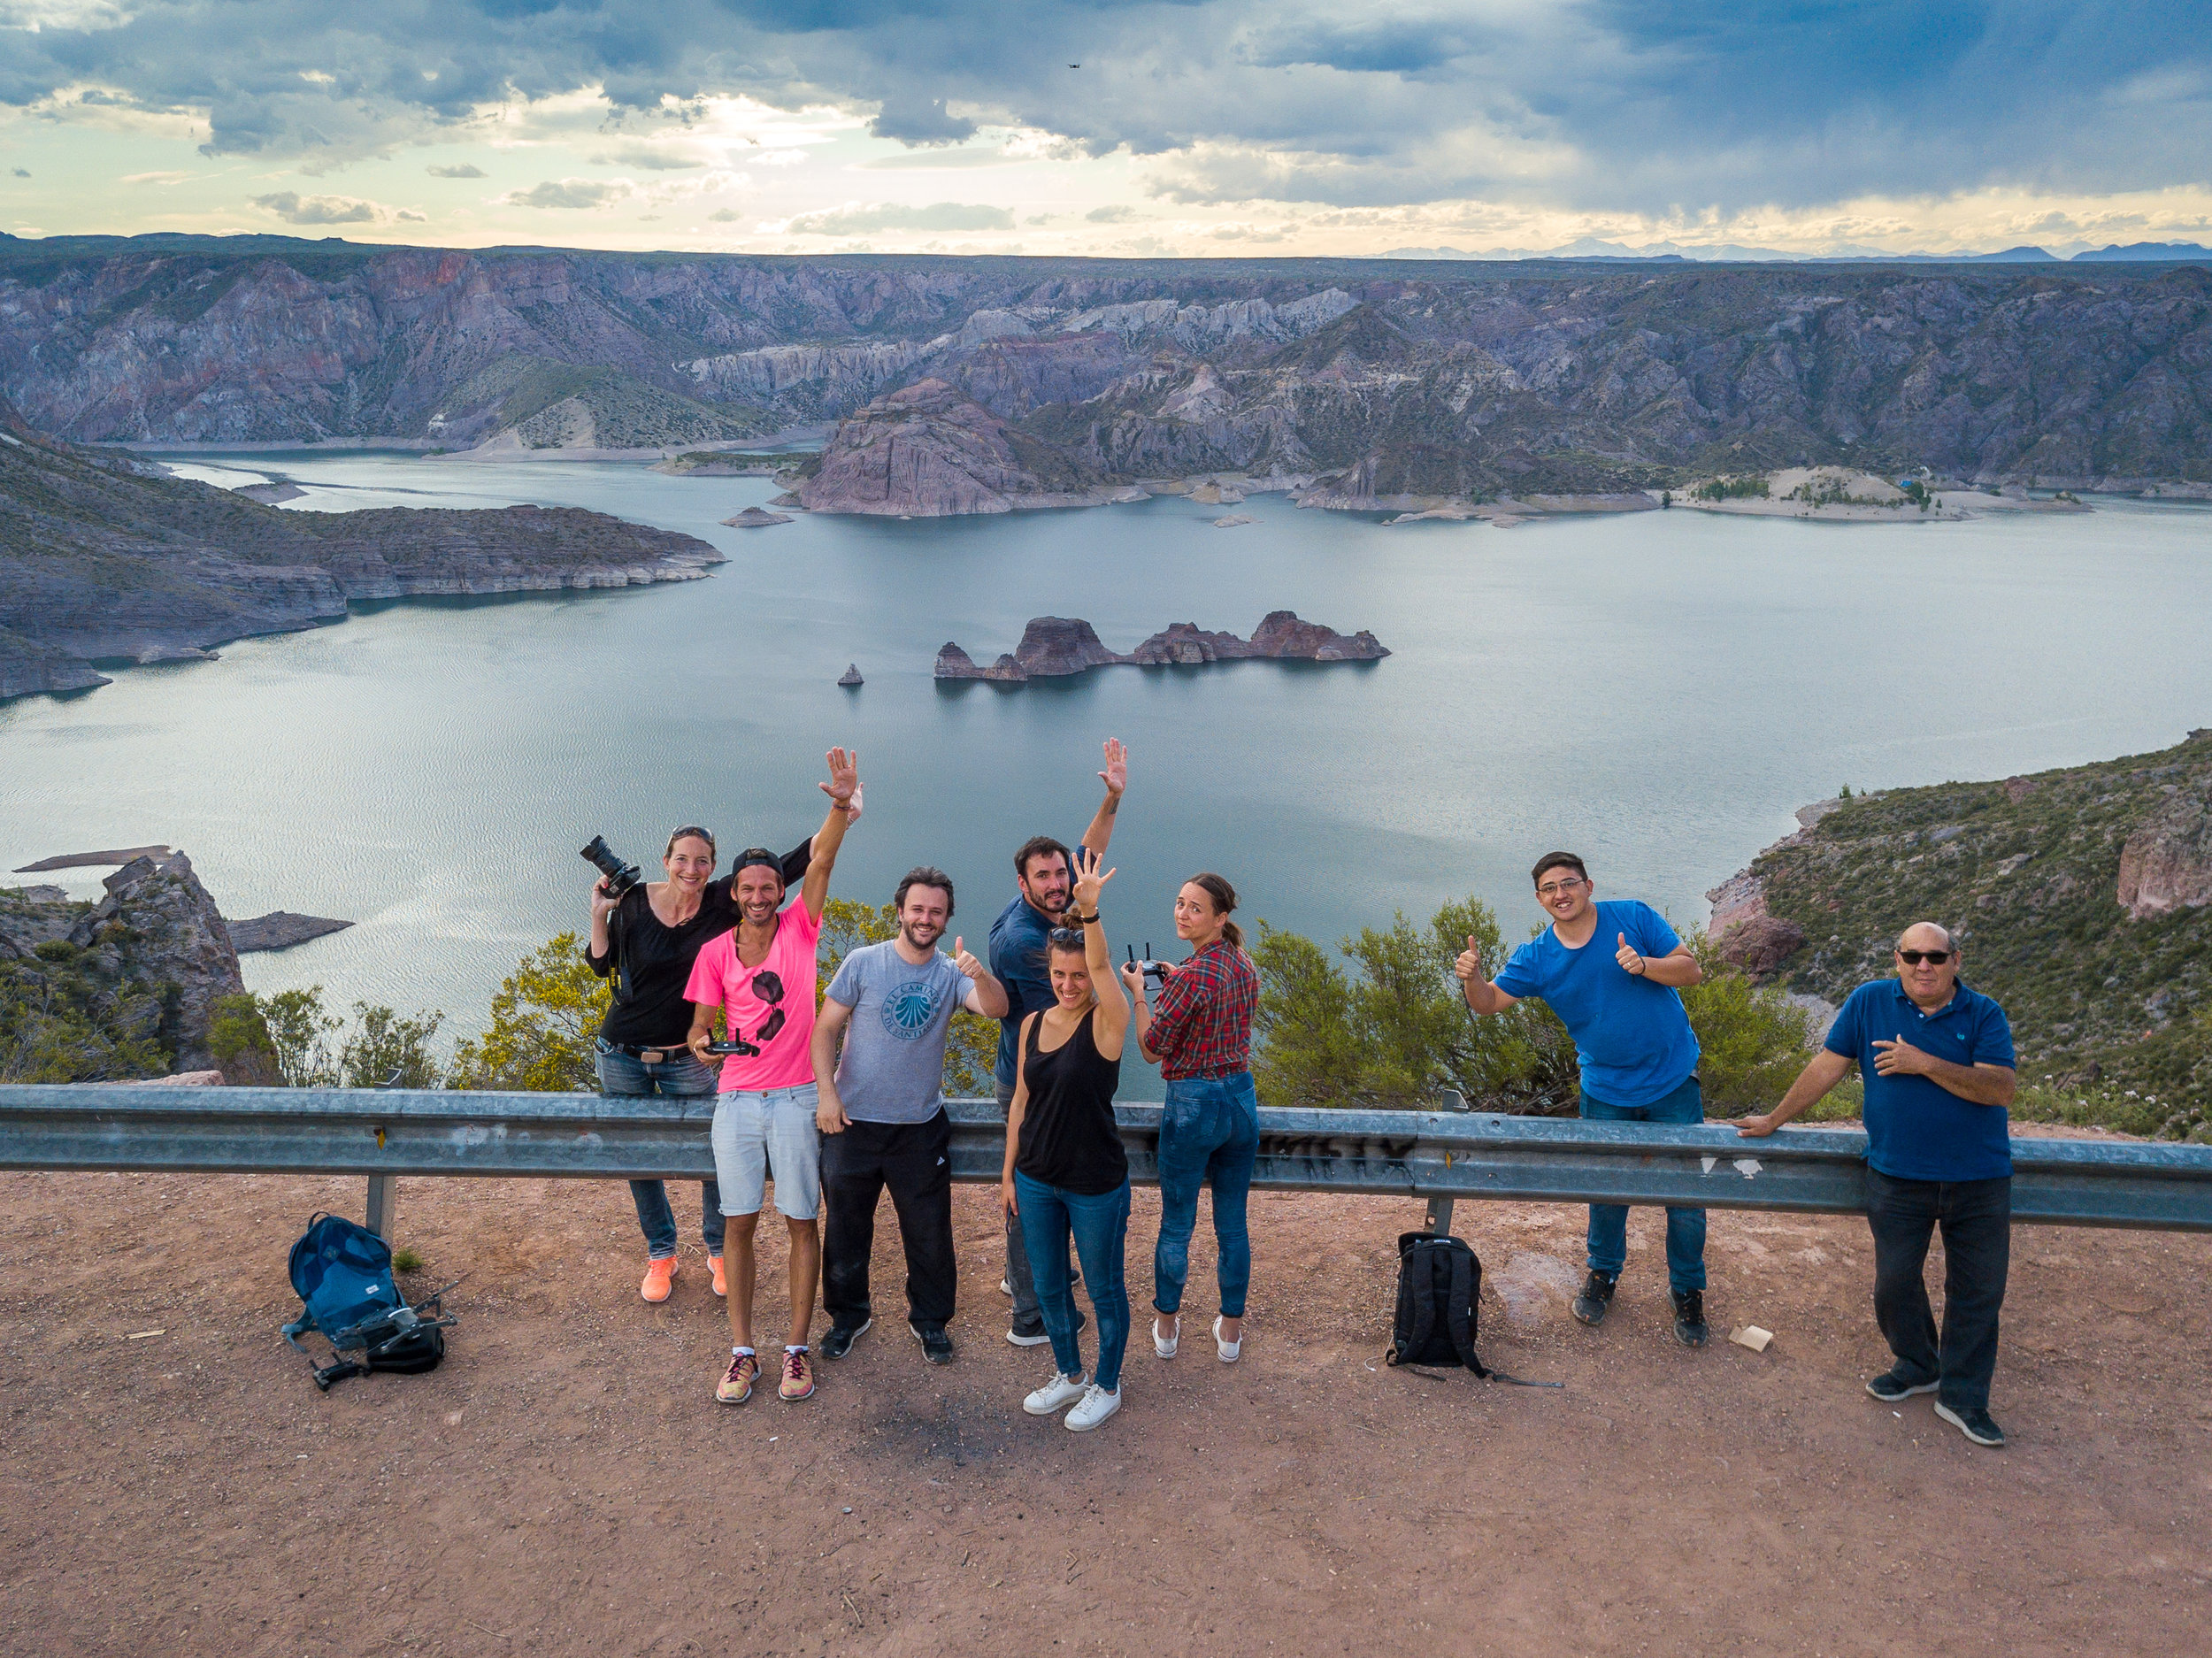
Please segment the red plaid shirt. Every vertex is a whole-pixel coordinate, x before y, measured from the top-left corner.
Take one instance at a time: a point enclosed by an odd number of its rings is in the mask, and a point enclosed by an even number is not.
[[[1240,948],[1221,939],[1195,953],[1171,973],[1159,994],[1143,1048],[1160,1063],[1163,1079],[1218,1078],[1250,1070],[1250,1031],[1259,989],[1258,974],[1249,957]]]

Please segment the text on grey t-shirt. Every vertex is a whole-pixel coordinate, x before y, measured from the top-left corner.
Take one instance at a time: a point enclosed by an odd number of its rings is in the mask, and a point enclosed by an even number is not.
[[[856,948],[846,957],[826,994],[851,1009],[834,1085],[849,1117],[856,1121],[913,1124],[929,1121],[940,1109],[944,1056],[951,1017],[963,1004],[970,982],[946,955],[935,952],[928,963],[918,967],[900,956],[895,940]]]

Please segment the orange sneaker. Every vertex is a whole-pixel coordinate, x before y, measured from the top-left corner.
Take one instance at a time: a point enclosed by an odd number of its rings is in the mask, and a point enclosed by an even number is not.
[[[782,1376],[780,1385],[780,1395],[785,1401],[796,1401],[808,1398],[814,1390],[815,1383],[807,1353],[803,1350],[792,1350],[785,1353]]]
[[[733,1355],[727,1369],[718,1384],[716,1396],[718,1402],[731,1405],[741,1405],[748,1401],[761,1369],[757,1358],[750,1353]]]
[[[713,1255],[709,1258],[710,1263],[712,1292],[718,1297],[726,1297],[726,1292],[724,1260],[721,1255]]]
[[[672,1292],[672,1281],[679,1270],[679,1263],[675,1256],[650,1259],[640,1291],[642,1299],[649,1303],[658,1303],[667,1301]]]

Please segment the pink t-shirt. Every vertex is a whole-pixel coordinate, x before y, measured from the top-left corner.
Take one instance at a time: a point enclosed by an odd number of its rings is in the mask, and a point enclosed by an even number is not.
[[[724,1009],[729,1034],[753,1043],[762,1049],[757,1056],[726,1055],[718,1082],[719,1091],[762,1092],[800,1086],[814,1081],[810,1043],[816,1016],[817,948],[821,922],[809,916],[803,899],[795,899],[780,912],[769,953],[759,967],[746,967],[738,959],[736,929],[715,937],[699,951],[685,994],[690,1002],[720,1004]],[[763,1037],[780,1010],[783,1017],[772,1036]]]

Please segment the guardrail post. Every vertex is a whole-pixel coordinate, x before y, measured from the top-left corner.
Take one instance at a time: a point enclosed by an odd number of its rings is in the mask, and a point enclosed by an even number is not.
[[[365,1224],[368,1229],[388,1244],[392,1240],[396,1193],[396,1177],[373,1174],[367,1180],[366,1215]]]
[[[1429,1234],[1439,1237],[1449,1236],[1455,1200],[1448,1197],[1432,1197],[1428,1202],[1424,1229]]]

